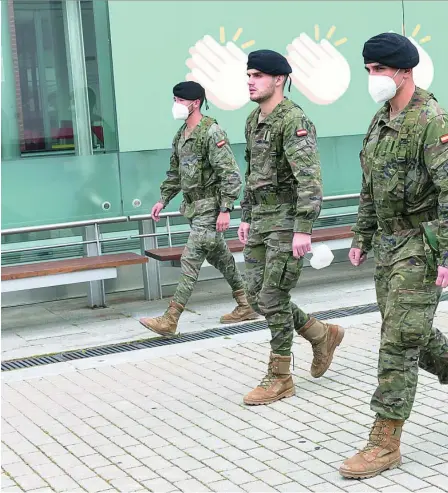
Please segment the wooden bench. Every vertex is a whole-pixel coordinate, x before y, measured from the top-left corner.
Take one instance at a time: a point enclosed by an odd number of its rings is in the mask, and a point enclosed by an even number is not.
[[[342,227],[323,228],[314,230],[312,234],[312,243],[326,242],[330,248],[338,249],[342,244],[346,245],[346,242],[341,243],[335,248],[331,244],[335,242],[353,237],[352,226],[340,226]],[[162,262],[171,261],[179,261],[184,249],[183,245],[178,247],[167,247],[154,249],[150,249],[145,251],[146,256]],[[237,239],[227,240],[228,249],[233,253],[239,253],[243,251],[244,245]]]
[[[1,274],[1,292],[10,292],[37,288],[70,284],[116,278],[117,276],[117,268],[121,266],[137,264],[143,264],[148,262],[148,258],[134,253],[122,253],[118,254],[113,254],[80,258],[65,260],[60,260],[2,267]]]

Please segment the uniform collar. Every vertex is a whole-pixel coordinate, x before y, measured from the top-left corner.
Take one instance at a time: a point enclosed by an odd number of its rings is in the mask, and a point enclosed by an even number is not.
[[[390,103],[386,102],[383,107],[380,111],[378,121],[383,124],[396,131],[400,131],[402,125],[405,119],[407,112],[412,109],[421,102],[422,94],[422,90],[417,87],[408,104],[406,106],[393,120],[390,120]]]
[[[200,128],[203,124],[205,116],[203,115],[200,121],[199,122],[185,141],[192,139],[196,139]],[[184,123],[182,127],[182,135],[185,139],[185,131],[187,127],[186,123]]]
[[[289,101],[287,97],[284,97],[284,98],[274,109],[260,124],[268,124],[272,123],[272,120],[276,118],[277,115],[288,102]],[[258,121],[259,116],[261,112],[261,108],[259,106],[256,116]]]

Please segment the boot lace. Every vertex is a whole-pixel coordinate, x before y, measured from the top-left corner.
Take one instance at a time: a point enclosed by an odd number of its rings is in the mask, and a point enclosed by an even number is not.
[[[231,313],[233,315],[238,316],[240,311],[242,307],[241,308],[238,304]]]
[[[263,378],[260,384],[261,387],[265,388],[265,389],[270,387],[273,382],[278,378],[278,375],[274,374],[272,370],[272,360],[271,360],[268,365],[268,369],[267,373]],[[294,369],[294,352],[293,354],[291,351],[293,371]]]
[[[369,439],[367,444],[361,452],[367,452],[379,446],[381,443],[385,435],[384,432],[384,425],[386,420],[383,418],[377,417],[375,421],[371,432],[369,436]]]
[[[268,370],[266,374],[263,378],[260,384],[260,387],[262,387],[266,389],[269,388],[275,379],[275,376],[272,371],[272,360],[270,360],[268,366]]]
[[[319,342],[312,345],[314,359],[316,364],[319,364],[325,359],[326,355],[324,354],[324,350],[326,353],[327,345],[327,338],[325,337]]]
[[[322,349],[323,349],[323,345],[321,343],[313,347],[313,353],[315,361],[318,364],[320,364],[324,357]]]
[[[167,321],[169,322],[172,318],[173,315],[172,314],[170,310],[170,308],[168,308],[165,312],[164,314],[159,316],[154,319],[157,323],[163,323],[161,322]]]

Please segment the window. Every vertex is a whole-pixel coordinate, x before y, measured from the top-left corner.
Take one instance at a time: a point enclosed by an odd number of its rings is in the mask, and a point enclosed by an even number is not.
[[[2,101],[8,100],[7,108],[2,113],[2,158],[34,156],[56,153],[76,154],[76,134],[79,122],[88,128],[93,152],[117,150],[116,140],[111,68],[107,18],[107,3],[101,0],[80,2],[80,19],[67,12],[66,0],[9,0],[2,2]],[[88,119],[76,115],[72,76],[74,70],[85,71],[86,87],[76,96],[87,99]],[[71,46],[67,33],[68,27],[81,29],[84,46],[84,60],[71,57]],[[99,50],[108,57],[99,69],[98,64],[98,54]],[[106,90],[102,92],[102,84],[106,84]],[[10,39],[4,38],[4,29]],[[102,43],[98,50],[97,41]],[[103,115],[104,106],[108,111]],[[101,32],[96,32],[97,25]]]

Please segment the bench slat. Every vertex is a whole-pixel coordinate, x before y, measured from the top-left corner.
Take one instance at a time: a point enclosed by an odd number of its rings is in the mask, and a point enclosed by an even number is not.
[[[127,253],[114,254],[63,260],[52,261],[12,266],[2,267],[1,276],[2,281],[37,277],[63,273],[78,272],[88,270],[136,264],[143,264],[147,262],[147,258],[132,252],[125,252]]]
[[[349,238],[353,236],[353,232],[351,230],[352,226],[339,226],[341,227],[323,228],[314,230],[312,234],[312,242],[319,242]],[[159,261],[174,261],[180,259],[184,249],[183,245],[178,247],[171,247],[146,250],[145,255]],[[227,245],[232,253],[242,252],[245,246],[237,239],[233,239],[231,240],[227,240]]]

